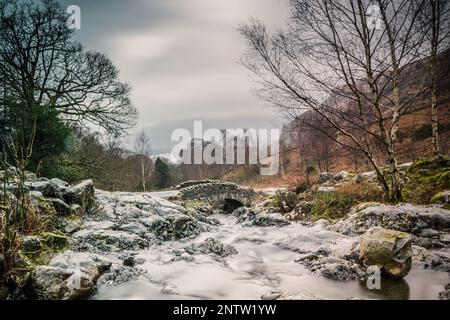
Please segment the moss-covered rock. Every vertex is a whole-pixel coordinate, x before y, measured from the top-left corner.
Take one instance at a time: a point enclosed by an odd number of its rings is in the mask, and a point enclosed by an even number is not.
[[[312,203],[311,211],[312,219],[317,220],[323,219],[332,220],[338,219],[344,217],[349,211],[352,206],[356,200],[352,197],[345,194],[333,192],[334,193],[318,193],[316,197]]]
[[[95,200],[95,195],[94,197],[95,191],[94,186],[92,180],[86,180],[74,186],[70,190],[70,203],[80,205],[84,209],[88,209],[94,204]]]
[[[440,204],[444,205],[447,209],[450,208],[450,190],[446,190],[439,192],[433,196],[431,200],[430,199],[430,203],[435,204]]]
[[[30,258],[23,253],[19,251],[14,257],[14,268],[21,269],[30,269],[30,270],[34,267],[34,263],[32,262]]]
[[[312,201],[299,201],[299,202],[295,207],[293,211],[294,217],[292,217],[288,220],[306,220],[310,218],[311,213],[313,206],[314,205]]]
[[[37,253],[42,249],[42,245],[41,240],[38,236],[27,236],[22,239],[22,246],[21,244],[22,250],[26,253]]]
[[[59,231],[56,230],[52,232],[45,232],[41,235],[45,242],[48,247],[57,248],[64,248],[68,243],[68,238],[64,234]]]
[[[56,198],[48,198],[47,201],[49,201],[52,205],[58,215],[62,216],[66,216],[71,214],[71,210],[70,206],[60,199]]]
[[[412,237],[408,234],[403,232],[386,229],[379,227],[375,227],[370,229],[364,234],[360,243],[360,254],[365,266],[378,265],[381,269],[383,274],[390,277],[401,278],[406,276],[411,269],[412,263]]]
[[[403,196],[406,201],[418,204],[427,204],[436,200],[435,197],[437,193],[450,189],[450,157],[438,156],[440,157],[432,157],[424,158],[415,162],[413,166],[406,172],[405,181],[403,188]]]
[[[295,207],[298,202],[298,197],[296,193],[290,191],[280,190],[276,192],[272,205],[281,209],[282,212],[286,213],[292,211]]]

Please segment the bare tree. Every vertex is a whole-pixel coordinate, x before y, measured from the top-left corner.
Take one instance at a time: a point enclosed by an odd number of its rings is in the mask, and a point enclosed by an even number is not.
[[[430,0],[426,2],[423,10],[421,11],[419,29],[425,34],[424,41],[427,48],[425,53],[428,57],[429,63],[430,97],[431,115],[432,137],[433,153],[436,155],[442,152],[439,140],[438,110],[437,91],[439,65],[438,64],[438,55],[449,48],[450,40],[450,2],[447,0]]]
[[[143,130],[136,136],[134,149],[137,156],[139,156],[139,159],[141,171],[142,187],[143,191],[146,192],[146,182],[147,176],[151,161],[150,157],[151,151],[151,144],[149,138]]]
[[[425,90],[425,85],[414,84],[421,89],[412,92],[401,92],[401,84],[405,79],[405,69],[420,57],[424,37],[414,29],[423,3],[404,0],[381,1],[352,0],[291,0],[289,24],[286,31],[270,35],[263,24],[254,20],[239,29],[247,42],[249,50],[242,58],[242,62],[256,77],[260,84],[260,95],[289,116],[301,121],[305,110],[325,120],[327,130],[313,122],[309,124],[338,144],[365,156],[373,167],[388,200],[397,201],[401,198],[401,180],[397,163],[397,133],[401,117],[410,110],[411,105]],[[388,166],[387,172],[381,167],[385,162]],[[381,156],[375,150],[378,145]]]
[[[118,134],[133,125],[136,115],[136,111],[130,100],[130,86],[118,80],[118,70],[104,54],[84,50],[80,44],[73,39],[73,31],[66,26],[67,15],[56,0],[45,0],[33,2],[2,0],[0,4],[0,75],[4,82],[2,96],[20,104],[24,108],[32,109],[46,104],[58,110],[63,118],[75,122],[96,124],[112,134]]]
[[[336,144],[336,143],[328,137],[334,134],[335,130],[331,127],[320,117],[316,114],[311,112],[305,112],[302,117],[293,123],[293,129],[297,131],[296,138],[302,141],[298,141],[303,144],[301,152],[303,155],[311,158],[315,161],[317,168],[321,171],[329,171],[332,151]],[[322,128],[319,130],[314,128]]]

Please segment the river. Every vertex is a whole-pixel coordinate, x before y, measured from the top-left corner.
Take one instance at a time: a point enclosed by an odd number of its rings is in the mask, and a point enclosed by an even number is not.
[[[169,241],[139,252],[137,256],[144,262],[138,266],[148,271],[150,279],[129,281],[115,286],[100,286],[92,299],[260,299],[264,295],[269,298],[276,297],[282,292],[284,297],[300,299],[437,299],[439,291],[443,290],[443,284],[449,282],[449,275],[445,272],[438,272],[416,267],[403,280],[397,281],[381,280],[381,290],[368,290],[364,283],[355,280],[345,281],[331,280],[312,273],[299,263],[295,261],[299,254],[294,251],[284,248],[277,243],[302,235],[312,236],[321,230],[295,223],[284,227],[270,227],[244,226],[236,222],[236,218],[230,215],[217,214],[212,216],[220,221],[219,225],[195,238],[176,241]],[[223,258],[212,255],[195,255],[193,261],[180,260],[172,261],[172,251],[193,244],[197,244],[210,237],[237,248],[238,254]],[[303,243],[304,247],[314,249],[317,244],[313,242]],[[346,245],[346,241],[334,242],[330,241],[336,245]]]

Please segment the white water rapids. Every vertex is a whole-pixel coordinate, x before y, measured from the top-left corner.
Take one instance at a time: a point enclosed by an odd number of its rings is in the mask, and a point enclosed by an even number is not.
[[[212,216],[219,220],[221,224],[213,227],[213,231],[203,233],[195,239],[186,239],[178,241],[169,241],[139,252],[137,257],[146,260],[137,267],[147,270],[150,276],[150,280],[134,280],[115,286],[100,286],[93,299],[259,299],[269,292],[280,292],[284,296],[308,299],[437,299],[439,291],[443,290],[443,284],[449,282],[449,274],[415,267],[403,281],[390,282],[381,280],[382,290],[367,290],[364,284],[357,281],[340,281],[330,280],[309,271],[295,260],[299,253],[284,248],[290,245],[288,240],[285,246],[276,245],[281,239],[293,239],[307,234],[312,239],[321,226],[306,227],[296,223],[283,227],[245,227],[237,223],[235,217],[221,214]],[[210,237],[237,248],[238,254],[222,258],[212,255],[194,255],[195,260],[190,262],[185,260],[171,261],[171,250],[182,248],[192,243],[199,243]],[[339,238],[340,242],[333,242],[333,238],[325,240],[337,246],[345,246],[349,241]],[[306,251],[310,245],[314,247],[321,244],[313,242],[299,243]]]

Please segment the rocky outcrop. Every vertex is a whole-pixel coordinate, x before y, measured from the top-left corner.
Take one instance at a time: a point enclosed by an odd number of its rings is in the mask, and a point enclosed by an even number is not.
[[[264,211],[258,211],[243,207],[236,209],[232,214],[237,217],[239,222],[246,226],[258,226],[269,227],[273,226],[282,227],[291,223],[281,214],[276,212],[272,212],[263,210]]]
[[[150,280],[150,275],[144,270],[130,266],[124,265],[114,264],[104,273],[103,273],[97,281],[97,286],[103,286],[110,287],[119,285],[123,283],[139,279],[145,279]]]
[[[347,256],[343,256],[336,253],[325,248],[322,248],[314,252],[300,256],[296,261],[301,263],[313,272],[318,273],[327,278],[334,280],[361,280],[365,279],[366,273],[360,264]]]
[[[306,221],[310,220],[312,210],[313,206],[313,202],[309,201],[306,201],[302,200],[297,203],[292,211],[284,215],[289,221]]]
[[[296,193],[291,191],[281,190],[276,192],[275,197],[276,206],[278,207],[285,213],[292,211],[295,207],[298,202],[298,198]]]
[[[99,255],[88,253],[67,251],[54,257],[47,266],[39,266],[34,269],[30,276],[28,285],[26,289],[29,297],[48,300],[55,299],[61,300],[74,299],[79,299],[87,297],[94,291],[97,279],[107,270],[111,267],[112,262]]]
[[[421,246],[413,245],[413,266],[414,266],[426,269],[430,269],[436,271],[446,272],[450,272],[450,252],[446,251],[436,250],[428,250]]]
[[[278,246],[300,253],[296,261],[302,264],[311,271],[334,280],[364,280],[367,276],[367,267],[377,265],[384,274],[391,277],[403,277],[410,271],[412,264],[412,253],[411,238],[408,234],[380,228],[373,228],[361,237],[348,237],[332,232],[323,231],[317,224],[308,234],[299,235],[295,238],[289,238],[276,242]]]
[[[321,172],[319,175],[319,183],[323,185],[327,185],[330,186],[336,183],[345,180],[349,180],[354,175],[346,171],[341,171],[335,174],[328,172]]]
[[[448,231],[450,228],[450,215],[448,210],[433,206],[416,206],[409,204],[401,204],[393,206],[379,204],[375,205],[370,204],[369,206],[359,206],[344,220],[330,227],[331,230],[337,231],[346,234],[362,234],[372,227],[379,226],[386,228],[420,235],[424,229],[433,229],[439,231]]]
[[[35,209],[39,212],[48,210],[49,208],[53,208],[56,214],[62,216],[67,216],[73,214],[79,215],[88,209],[94,202],[94,188],[92,180],[87,180],[73,186],[66,182],[56,178],[51,179],[43,178],[37,178],[36,175],[30,172],[25,173],[26,180],[23,187],[28,191]],[[6,190],[13,196],[17,195],[18,190],[17,177],[17,172],[14,179],[8,179],[6,186]],[[3,171],[0,175],[0,177],[10,177]],[[15,168],[10,167],[10,174],[14,173]]]
[[[365,269],[360,263],[357,247],[359,243],[359,238],[346,236],[335,232],[324,230],[324,225],[320,220],[304,232],[293,237],[287,237],[276,241],[274,245],[299,253],[299,257],[295,260],[300,263],[313,272],[334,280],[361,280],[365,278]]]
[[[377,176],[375,171],[370,171],[372,172],[367,172],[359,173],[354,176],[352,180],[355,182],[360,183],[364,182],[375,183],[377,180]]]
[[[4,183],[5,182],[7,183],[14,182],[14,180],[18,178],[19,174],[18,169],[12,166],[10,166],[4,170],[0,170],[0,181]],[[25,172],[26,176],[29,172]]]
[[[149,243],[146,239],[142,238],[135,234],[123,231],[107,230],[94,230],[84,229],[73,234],[71,241],[73,248],[94,252],[103,252],[127,250],[133,250],[142,249],[148,247]]]
[[[117,193],[98,191],[96,195],[98,208],[95,215],[85,217],[81,230],[73,234],[71,242],[73,246],[79,250],[99,252],[108,252],[126,250],[133,250],[145,248],[156,242],[196,236],[201,232],[204,222],[200,222],[188,214],[186,209],[169,201],[153,197],[147,194]]]
[[[334,176],[332,173],[328,172],[321,172],[319,175],[319,182],[322,184],[333,180]]]
[[[349,178],[353,175],[346,171],[340,171],[340,172],[334,175],[334,180],[336,181],[340,181],[349,179]]]
[[[367,231],[362,237],[360,245],[360,254],[364,264],[366,267],[374,265],[380,267],[382,273],[390,277],[401,278],[407,275],[411,269],[412,263],[412,240],[410,235],[406,233],[392,230],[385,229],[380,227],[374,227]]]
[[[412,267],[444,271],[449,271],[450,259],[443,251],[427,250],[426,248],[446,247],[450,244],[448,212],[439,206],[415,206],[407,205],[389,206],[378,203],[364,203],[355,207],[347,218],[332,226],[328,220],[312,221],[311,213],[314,205],[313,193],[298,197],[296,193],[288,191],[278,192],[253,207],[248,206],[254,198],[252,191],[232,184],[215,181],[204,181],[180,186],[183,199],[205,200],[211,202],[230,200],[239,202],[239,208],[232,210],[232,215],[216,215],[221,210],[202,201],[167,201],[147,193],[110,192],[95,190],[91,180],[72,186],[58,179],[42,179],[31,175],[27,183],[34,205],[45,210],[50,208],[56,211],[54,222],[58,230],[21,238],[22,265],[30,268],[34,253],[51,246],[54,256],[46,266],[37,266],[30,274],[26,289],[28,298],[47,299],[77,299],[89,297],[100,284],[99,292],[108,291],[110,287],[137,279],[161,286],[160,293],[173,295],[182,294],[182,282],[162,281],[146,270],[159,270],[167,266],[190,269],[201,263],[219,263],[221,268],[229,268],[228,272],[235,272],[233,265],[244,259],[251,259],[252,268],[271,268],[263,260],[275,261],[261,256],[255,251],[255,256],[244,253],[253,244],[267,243],[272,251],[278,248],[284,257],[289,257],[291,263],[297,262],[315,274],[333,280],[364,280],[368,266],[377,265],[387,277],[403,278]],[[342,183],[353,179],[351,174],[341,172],[322,177],[326,184],[320,192],[334,192]],[[302,293],[278,292],[275,284],[274,289],[264,295],[263,299],[303,299]],[[297,264],[303,275],[310,274]],[[229,237],[228,232],[244,233]],[[15,185],[9,182],[11,193]],[[201,232],[209,232],[202,238]],[[255,276],[249,271],[249,279]],[[0,255],[0,273],[2,267]]]
[[[236,249],[230,245],[222,243],[214,238],[208,238],[204,240],[204,241],[197,245],[192,245],[183,249],[190,254],[214,254],[221,257],[226,257],[231,255],[235,255],[238,253]]]

